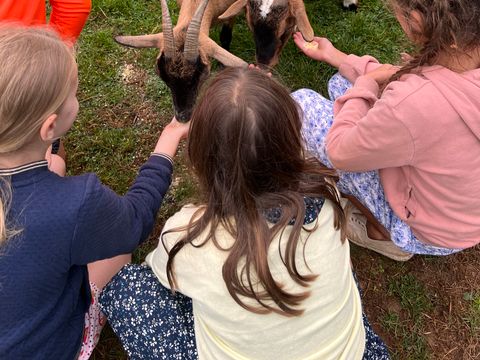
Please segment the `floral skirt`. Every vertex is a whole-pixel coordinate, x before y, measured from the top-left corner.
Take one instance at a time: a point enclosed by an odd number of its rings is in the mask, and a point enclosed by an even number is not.
[[[148,265],[126,264],[104,289],[100,299],[101,308],[106,315],[112,328],[119,338],[124,348],[132,360],[143,359],[198,359],[195,338],[193,313],[191,300],[180,293],[172,294],[170,290],[162,286]],[[366,346],[363,359],[367,360],[389,360],[388,352],[384,343],[373,330],[368,322],[367,318],[363,315],[364,324],[366,335]]]
[[[340,191],[346,194],[355,196],[361,203],[367,207],[374,216],[390,233],[393,242],[404,251],[415,254],[442,255],[448,255],[463,250],[437,247],[423,243],[416,238],[410,227],[395,214],[388,203],[377,171],[357,172],[338,171],[340,179],[337,185]],[[336,98],[342,95],[352,86],[350,82],[337,73],[329,80],[328,89],[330,99],[326,99],[321,95],[310,89],[301,89],[292,93],[292,97],[301,106],[303,119],[302,134],[308,152],[319,159],[324,165],[333,168],[327,156],[325,148],[325,138],[333,122],[333,105]]]

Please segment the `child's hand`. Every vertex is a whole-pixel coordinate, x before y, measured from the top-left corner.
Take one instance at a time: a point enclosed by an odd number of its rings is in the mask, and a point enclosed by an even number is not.
[[[334,47],[331,42],[327,38],[315,37],[311,43],[305,41],[301,33],[296,31],[293,36],[294,41],[296,45],[304,54],[313,59],[318,61],[322,61],[327,63],[337,68],[339,67],[344,60],[347,55]]]
[[[173,134],[171,135],[174,136],[178,136],[180,140],[188,137],[188,133],[190,129],[190,122],[184,123],[179,122],[175,117],[173,117],[171,122],[165,126],[165,127],[162,133],[166,131]]]
[[[168,125],[167,124],[161,134],[156,146],[154,150],[155,153],[161,153],[166,154],[172,157],[175,155],[179,143],[181,139],[187,138],[190,127],[190,122],[185,123],[181,123],[177,121],[175,117],[171,121]]]
[[[379,84],[382,84],[391,78],[400,68],[399,66],[395,66],[390,64],[384,64],[372,71],[364,75],[365,76],[370,78],[374,80]]]
[[[402,65],[404,65],[406,64],[414,58],[409,54],[405,52],[404,52],[400,53],[400,54]]]
[[[248,67],[249,69],[260,70],[258,71],[263,71],[265,72],[267,76],[271,77],[272,75],[272,73],[266,70],[261,68],[260,66],[253,64],[249,64]]]

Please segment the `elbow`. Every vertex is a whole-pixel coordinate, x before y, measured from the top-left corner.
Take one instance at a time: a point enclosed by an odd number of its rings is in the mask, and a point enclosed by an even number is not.
[[[343,170],[341,166],[342,166],[342,164],[341,160],[336,152],[332,152],[327,150],[327,156],[332,166],[336,169]]]
[[[345,161],[344,157],[341,156],[341,152],[338,151],[330,146],[327,145],[326,149],[326,153],[329,160],[333,168],[340,170],[348,170],[348,165]]]

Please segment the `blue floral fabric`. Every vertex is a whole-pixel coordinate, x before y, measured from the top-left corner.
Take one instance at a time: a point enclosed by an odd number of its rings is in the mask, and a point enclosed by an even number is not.
[[[414,236],[410,227],[395,214],[388,203],[377,171],[371,171],[360,173],[338,171],[340,179],[337,185],[341,192],[354,196],[366,206],[380,223],[389,231],[393,242],[404,251],[415,254],[442,255],[448,255],[462,250],[437,247],[423,243]],[[326,99],[321,95],[310,89],[301,89],[292,93],[292,98],[301,106],[303,119],[302,134],[306,148],[312,155],[316,157],[326,166],[333,167],[327,156],[325,148],[325,138],[333,122],[333,105],[336,98],[342,95],[352,86],[350,82],[337,73],[329,80],[328,89],[330,99]]]
[[[159,359],[166,360],[177,359],[181,360],[198,358],[194,330],[194,323],[191,300],[180,293],[173,294],[170,290],[161,285],[151,268],[146,265],[127,264],[121,270],[105,287],[99,300],[102,311],[107,317],[111,327],[119,338],[130,359],[134,360],[145,359]]]
[[[126,264],[105,288],[100,298],[101,309],[106,315],[112,328],[121,341],[124,348],[131,360],[162,359],[179,359],[183,360],[198,359],[195,340],[194,323],[191,300],[179,293],[172,294],[170,290],[162,286],[151,269],[145,264]],[[388,351],[384,343],[372,329],[364,313],[363,319],[366,335],[366,342],[363,360],[389,360]]]
[[[305,207],[305,212],[304,225],[312,223],[317,217],[320,212],[322,207],[324,203],[324,198],[316,198],[304,197]],[[263,214],[267,220],[271,223],[276,223],[280,220],[282,213],[281,207],[270,209]],[[289,223],[293,225],[294,219]]]

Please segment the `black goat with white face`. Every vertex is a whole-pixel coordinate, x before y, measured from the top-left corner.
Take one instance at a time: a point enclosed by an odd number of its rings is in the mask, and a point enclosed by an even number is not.
[[[268,66],[273,66],[277,64],[281,51],[297,26],[305,41],[309,42],[313,41],[314,33],[307,16],[303,0],[236,0],[223,14],[219,16],[219,19],[228,19],[238,14],[245,7],[247,23],[254,36],[256,51],[257,63]],[[356,10],[358,4],[358,0],[343,0],[342,4],[345,9]]]
[[[117,36],[114,40],[123,45],[138,48],[158,48],[160,52],[156,61],[156,72],[170,89],[174,105],[175,117],[180,121],[185,122],[189,120],[201,85],[210,74],[210,62],[209,57],[213,57],[226,66],[247,66],[246,62],[222,48],[209,38],[209,30],[212,23],[232,2],[218,0],[203,0],[199,3],[194,0],[182,0],[177,26],[173,28],[166,0],[161,0],[162,12],[162,33],[137,36]]]
[[[218,18],[222,19],[228,19],[236,15],[244,8],[246,9],[246,17],[249,28],[253,32],[256,48],[256,57],[258,63],[268,66],[273,66],[277,64],[280,53],[283,48],[297,26],[306,41],[312,41],[314,36],[313,30],[310,24],[304,7],[303,0],[237,0]]]

